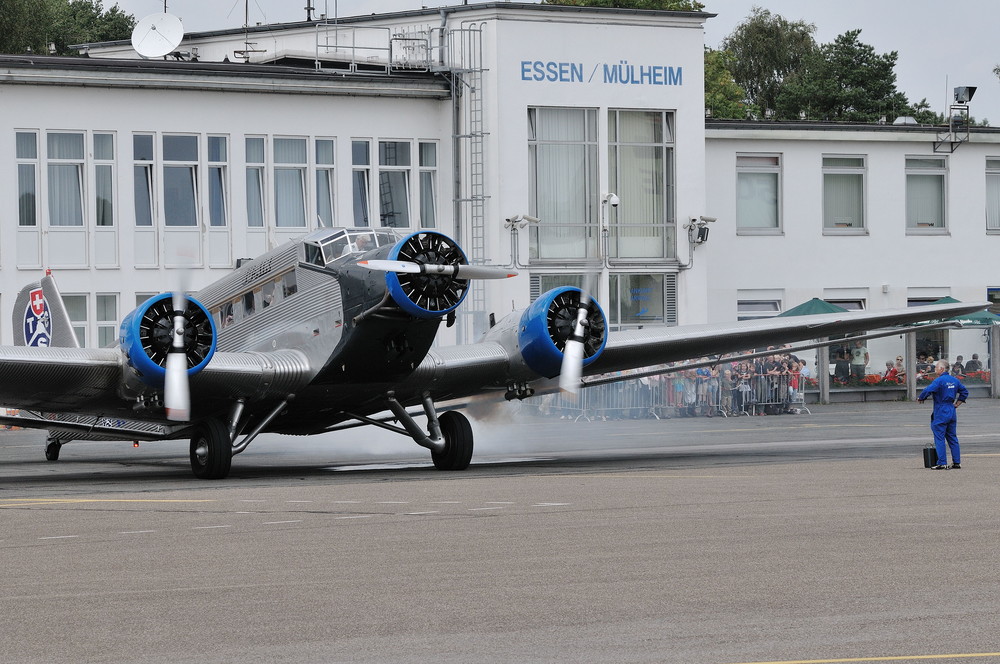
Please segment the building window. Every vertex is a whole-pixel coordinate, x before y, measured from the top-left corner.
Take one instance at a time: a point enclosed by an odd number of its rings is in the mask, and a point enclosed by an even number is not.
[[[116,331],[118,328],[118,309],[117,305],[118,297],[116,294],[98,294],[96,297],[96,317],[98,341],[98,346],[103,348],[113,345],[116,339]]]
[[[320,226],[331,227],[335,225],[335,210],[334,195],[335,187],[334,168],[335,142],[330,139],[317,139],[315,143],[316,151],[316,181],[317,215]]]
[[[410,189],[411,143],[404,141],[379,141],[379,191],[380,221],[382,227],[407,228],[410,224]]]
[[[665,305],[664,274],[611,274],[609,285],[609,323],[614,326],[634,326],[650,324],[676,324],[676,315],[667,315]]]
[[[945,198],[945,182],[947,162],[945,157],[937,157],[922,156],[905,158],[906,180],[906,222],[907,232],[940,232],[946,229]]]
[[[531,227],[530,254],[533,260],[581,259],[598,256],[599,224],[597,137],[597,111],[592,109],[552,108],[528,108],[529,190],[530,212],[542,221]]]
[[[307,170],[307,140],[302,138],[275,138],[273,143],[274,153],[275,225],[280,228],[292,227],[297,228],[304,228],[306,224],[305,204],[306,206],[305,178]]]
[[[781,227],[781,176],[781,156],[774,154],[737,154],[736,159],[737,191],[736,215],[738,232],[753,233],[780,231]]]
[[[249,227],[264,227],[264,212],[263,185],[265,152],[264,139],[259,137],[247,137],[245,141],[246,161],[247,165],[246,176],[247,218]]]
[[[24,227],[32,227],[37,226],[38,207],[37,202],[38,180],[38,141],[37,134],[33,132],[16,132],[15,143],[15,155],[17,163],[18,191],[18,225]]]
[[[866,156],[822,156],[824,231],[837,232],[851,232],[865,229],[865,196]]]
[[[609,114],[609,188],[619,196],[620,206],[606,210],[610,231],[609,255],[616,258],[659,258],[676,256],[674,224],[673,114],[665,112],[611,110]]]
[[[198,225],[197,192],[199,149],[197,136],[183,135],[164,135],[162,139],[163,161],[163,202],[164,224],[168,227],[189,227]]]
[[[737,301],[737,318],[739,321],[773,317],[781,313],[781,301],[776,299],[741,299]]]
[[[1000,231],[1000,158],[986,158],[986,225],[987,231]]]
[[[64,295],[62,297],[67,312],[69,316],[71,326],[76,336],[80,347],[86,347],[87,343],[87,327],[88,323],[87,308],[87,295]]]
[[[152,226],[153,194],[153,167],[154,149],[153,136],[146,134],[138,134],[133,136],[133,157],[135,225],[141,227]]]
[[[113,163],[115,154],[114,147],[114,135],[109,133],[94,133],[93,138],[94,171],[95,207],[95,225],[100,226],[114,226],[114,167]]]
[[[437,204],[437,143],[421,142],[419,146],[420,210],[420,228],[436,228]]]
[[[208,150],[208,199],[209,224],[213,227],[224,227],[228,225],[228,173],[227,169],[228,159],[228,139],[224,136],[208,136],[207,142]]]
[[[49,132],[47,135],[49,226],[80,226],[84,224],[83,209],[84,134],[72,132]]]
[[[353,140],[352,145],[352,188],[354,225],[358,227],[370,227],[370,175],[371,161],[369,140]]]

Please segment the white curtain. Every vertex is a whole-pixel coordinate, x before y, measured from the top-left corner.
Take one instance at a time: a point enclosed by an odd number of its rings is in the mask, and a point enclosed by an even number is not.
[[[741,228],[778,228],[778,173],[769,173],[740,172],[737,177],[737,225]]]
[[[190,166],[163,166],[164,223],[167,227],[183,227],[197,226],[198,220],[197,212],[196,175],[196,167]]]
[[[859,174],[844,174],[826,173],[824,177],[824,223],[827,228],[864,228],[863,209],[863,176]]]
[[[247,218],[249,227],[261,227],[264,225],[263,200],[263,169],[259,167],[247,167],[246,172]]]
[[[114,226],[113,193],[113,174],[111,165],[96,165],[95,170],[95,187],[96,199],[95,222],[97,226]]]
[[[225,173],[225,166],[212,166],[208,168],[209,176],[209,222],[212,227],[223,227],[227,225],[227,203]]]
[[[430,171],[424,171],[420,173],[420,224],[422,228],[434,228],[436,225],[436,184],[435,173]]]
[[[275,222],[277,227],[305,227],[305,168],[281,168],[275,167],[274,171],[275,189]]]
[[[907,228],[944,228],[944,176],[939,174],[907,174],[906,179],[906,205]]]
[[[134,174],[134,191],[135,221],[136,225],[141,227],[152,226],[152,184],[151,165],[135,165],[133,170]]]
[[[35,167],[33,164],[18,164],[18,196],[19,226],[35,226],[37,222],[37,213]]]
[[[82,166],[78,164],[49,163],[48,168],[49,225],[54,226],[83,226],[82,178]]]
[[[317,183],[317,215],[321,226],[328,227],[334,226],[333,181],[333,169],[317,169],[316,173]]]
[[[986,205],[987,229],[996,230],[1000,230],[1000,173],[988,173],[986,177]]]

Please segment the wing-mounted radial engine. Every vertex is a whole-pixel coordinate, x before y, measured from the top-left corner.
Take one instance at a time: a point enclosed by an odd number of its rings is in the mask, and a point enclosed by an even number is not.
[[[581,289],[573,287],[560,287],[544,293],[528,308],[519,314],[515,313],[506,317],[487,333],[485,340],[498,343],[507,349],[511,357],[512,386],[541,377],[551,378],[563,371],[567,345],[579,342],[582,346],[582,366],[586,367],[598,359],[604,348],[608,337],[607,321],[601,306],[589,296],[584,315],[581,319]],[[511,397],[531,396],[524,389],[512,391]]]
[[[186,400],[187,379],[206,367],[215,351],[217,335],[213,319],[205,307],[199,301],[178,294],[164,293],[149,299],[126,316],[120,325],[119,346],[125,356],[130,371],[126,372],[123,396],[136,399],[136,408],[159,406],[160,393],[165,391],[168,408],[174,393],[183,392],[182,399]],[[170,419],[189,419],[185,416]]]

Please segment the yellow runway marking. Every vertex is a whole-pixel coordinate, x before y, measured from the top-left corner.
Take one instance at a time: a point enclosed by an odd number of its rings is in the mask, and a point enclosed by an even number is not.
[[[216,502],[209,499],[60,499],[56,498],[20,499],[5,499],[9,502],[0,503],[0,508],[7,507],[23,507],[68,504],[105,503],[150,503],[159,504],[182,503],[199,503]]]
[[[968,659],[1000,656],[1000,653],[967,653],[961,654],[920,655],[850,658],[795,660],[767,661],[734,663],[735,664],[833,664],[879,662],[898,662],[955,659]]]

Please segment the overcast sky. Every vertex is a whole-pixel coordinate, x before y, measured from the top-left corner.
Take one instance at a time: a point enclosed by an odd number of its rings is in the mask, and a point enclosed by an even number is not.
[[[1000,16],[1000,4],[995,0],[972,0],[949,6],[936,0],[821,0],[702,0],[707,11],[719,15],[707,22],[705,44],[714,48],[758,5],[791,20],[801,19],[817,25],[816,38],[819,43],[830,42],[847,30],[861,28],[860,40],[873,46],[879,54],[897,50],[897,87],[914,103],[925,97],[936,112],[945,113],[952,100],[952,88],[959,86],[975,86],[979,88],[970,106],[971,114],[978,119],[988,118],[994,126],[1000,126],[1000,81],[991,71],[1000,61],[1000,48],[995,37]],[[180,17],[187,32],[239,27],[244,24],[247,0],[166,0],[167,11]],[[348,16],[433,6],[463,4],[461,0],[313,0],[318,12]],[[250,23],[304,21],[306,0],[249,0]],[[164,0],[104,0],[105,8],[116,4],[137,18],[164,10]]]

